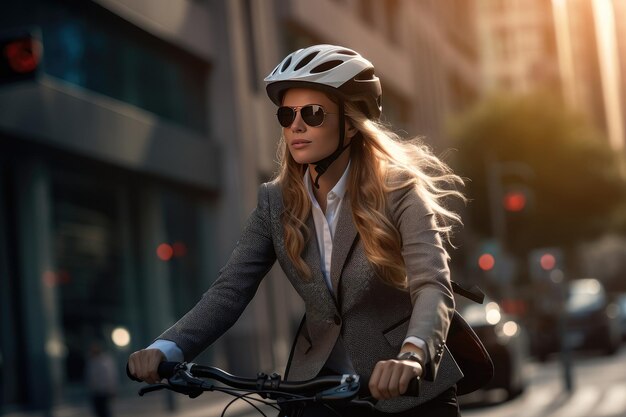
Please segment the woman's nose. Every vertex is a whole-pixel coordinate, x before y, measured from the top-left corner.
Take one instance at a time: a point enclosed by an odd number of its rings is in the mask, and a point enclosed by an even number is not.
[[[306,125],[303,120],[301,116],[299,109],[298,111],[296,111],[295,117],[290,127],[292,131],[297,132],[305,131],[306,129]]]

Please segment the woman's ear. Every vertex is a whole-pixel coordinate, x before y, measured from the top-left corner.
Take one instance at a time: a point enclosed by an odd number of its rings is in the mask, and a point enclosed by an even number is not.
[[[350,139],[358,133],[358,129],[357,128],[353,126],[351,122],[347,121],[346,124],[346,134]]]

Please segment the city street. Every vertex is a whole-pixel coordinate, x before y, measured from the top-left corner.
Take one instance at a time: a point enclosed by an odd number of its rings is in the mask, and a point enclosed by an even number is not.
[[[615,356],[602,356],[576,355],[573,371],[574,377],[574,392],[568,396],[564,388],[561,366],[557,356],[545,363],[531,363],[528,369],[529,385],[524,394],[511,401],[499,404],[468,408],[463,411],[462,416],[499,417],[626,417],[626,348],[623,347]]]

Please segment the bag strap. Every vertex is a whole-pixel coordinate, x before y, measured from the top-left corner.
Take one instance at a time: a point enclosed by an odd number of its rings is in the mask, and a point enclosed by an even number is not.
[[[465,288],[456,282],[455,281],[451,281],[452,288],[453,292],[479,304],[483,303],[485,296],[484,292],[476,285],[473,286],[469,289]]]

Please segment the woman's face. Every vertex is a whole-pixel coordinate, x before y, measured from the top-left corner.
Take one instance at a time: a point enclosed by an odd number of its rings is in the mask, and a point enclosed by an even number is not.
[[[286,144],[293,159],[300,164],[308,164],[316,162],[332,154],[338,148],[339,134],[339,124],[338,105],[323,93],[317,90],[294,88],[288,90],[283,98],[283,106],[296,108],[296,116],[290,126],[282,128]],[[320,105],[325,113],[322,125],[314,127],[307,125],[301,115],[300,108],[311,104]],[[348,135],[346,135],[346,145],[348,142]]]

